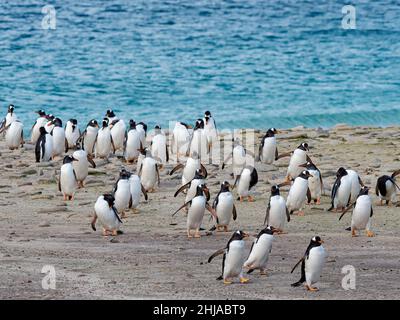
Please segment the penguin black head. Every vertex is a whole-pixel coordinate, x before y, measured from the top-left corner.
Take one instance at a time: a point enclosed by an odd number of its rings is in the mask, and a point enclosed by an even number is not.
[[[368,195],[369,189],[367,186],[363,186],[360,191],[359,194],[359,196],[364,195]]]
[[[305,151],[309,151],[309,147],[308,143],[304,143],[306,142],[302,143],[298,146],[298,149],[300,149]]]
[[[62,120],[59,118],[55,118],[51,121],[51,125],[52,124],[57,127],[62,127]]]
[[[40,135],[44,135],[48,132],[46,130],[43,126],[39,128]]]
[[[78,161],[77,159],[70,155],[68,155],[64,157],[63,160],[63,164],[72,163],[74,161]]]
[[[103,196],[105,201],[107,202],[110,208],[114,205],[115,199],[113,195],[111,194],[104,194]]]
[[[275,185],[274,184],[271,188],[271,196],[280,195],[280,191],[279,186]]]
[[[275,135],[276,133],[277,135],[278,131],[276,128],[271,128],[267,130],[265,137],[274,137]]]
[[[124,168],[123,167],[120,171],[119,176],[120,179],[129,179],[131,175],[131,173]]]
[[[249,237],[249,235],[241,230],[237,230],[239,231],[235,231],[232,236],[230,240],[230,241],[241,240],[242,240]]]
[[[154,129],[155,129],[155,134],[157,134],[161,133],[161,126],[160,125],[156,125]]]
[[[228,181],[223,181],[221,185],[220,193],[221,192],[229,192],[230,184]]]
[[[197,119],[195,125],[194,130],[200,129],[204,129],[204,121],[201,119]]]
[[[337,170],[336,175],[337,176],[335,177],[340,178],[348,174],[346,170],[344,169],[346,168],[341,167]]]
[[[142,125],[145,132],[147,132],[147,125],[143,122],[139,122],[138,124]]]
[[[193,128],[189,125],[183,122],[178,122],[187,129],[190,129]]]
[[[310,171],[305,170],[304,171],[303,170],[299,176],[300,177],[306,179],[310,178],[311,177],[313,176],[308,172]]]
[[[211,117],[211,112],[210,111],[206,111],[204,116],[206,123],[206,125]]]
[[[196,191],[196,196],[198,196],[205,195],[207,199],[207,202],[210,198],[210,195],[208,187],[204,184],[201,184],[197,186]]]
[[[72,125],[72,128],[74,131],[77,125],[77,120],[75,119],[69,119],[69,123],[70,121]]]
[[[259,234],[260,237],[262,234],[266,234],[273,235],[273,234],[276,229],[272,226],[266,226],[264,229],[263,228]]]
[[[41,117],[45,117],[46,116],[46,112],[42,109],[39,110],[35,112]]]
[[[201,169],[196,169],[194,179],[204,179],[203,172]]]
[[[308,170],[315,170],[317,169],[315,165],[311,161],[307,161],[305,164],[299,165],[299,167],[303,167],[307,169]]]
[[[115,114],[112,109],[108,109],[106,112],[106,115],[104,116],[109,117],[112,118],[110,117],[115,117]]]
[[[129,122],[130,130],[136,129],[136,122],[132,119],[130,119]]]
[[[48,114],[47,116],[46,114],[46,119],[50,121],[51,121],[55,118],[53,114]]]
[[[102,127],[104,128],[108,127],[109,120],[107,119],[109,118],[104,118],[102,121]]]
[[[13,113],[15,108],[13,104],[10,104],[8,107],[8,113],[12,113],[11,114]]]
[[[93,119],[91,120],[90,120],[87,126],[96,127],[98,128],[99,127],[98,124],[97,120]]]
[[[315,236],[311,239],[310,244],[311,247],[315,247],[319,246],[325,242],[318,236]]]

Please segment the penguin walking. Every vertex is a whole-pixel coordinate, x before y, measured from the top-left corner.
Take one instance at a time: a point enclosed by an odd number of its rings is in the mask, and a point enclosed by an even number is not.
[[[228,227],[232,217],[235,222],[237,218],[237,211],[234,203],[234,199],[232,194],[230,190],[230,185],[228,181],[224,181],[221,185],[221,188],[214,201],[212,207],[215,211],[218,218],[218,222],[215,220],[217,232],[221,231],[228,232]]]
[[[212,148],[212,144],[216,141],[218,137],[217,128],[215,121],[215,120],[212,116],[210,111],[206,111],[204,115],[203,124],[204,122],[204,134],[206,138],[207,144],[207,152],[210,153]]]
[[[138,124],[137,122],[136,128],[140,134],[140,140],[143,147],[147,146],[146,145],[147,127],[147,125],[143,122],[139,122]]]
[[[147,193],[148,192],[155,192],[155,187],[157,183],[158,187],[160,184],[160,179],[159,170],[157,162],[151,155],[150,151],[146,149],[146,155],[144,159],[142,161],[139,170],[138,174],[141,178],[141,181],[143,186]]]
[[[65,137],[67,141],[66,148],[66,152],[70,149],[74,149],[76,146],[78,140],[81,135],[80,131],[78,127],[78,123],[76,119],[69,119],[65,127]]]
[[[312,162],[310,158],[307,153],[309,151],[309,147],[308,143],[301,143],[294,151],[282,154],[277,157],[277,159],[280,159],[287,156],[291,156],[288,168],[287,170],[286,181],[291,181],[291,180],[296,178],[303,170],[304,169],[300,166],[307,162]]]
[[[248,234],[240,230],[235,231],[228,242],[226,247],[217,251],[209,257],[208,262],[209,264],[216,256],[223,254],[222,265],[222,275],[216,279],[219,280],[223,280],[223,284],[232,284],[232,278],[240,277],[239,278],[240,283],[247,283],[250,279],[243,277],[243,265],[245,261],[245,239],[249,237]]]
[[[90,156],[85,149],[81,149],[81,147],[79,143],[77,145],[77,150],[73,152],[73,157],[77,160],[73,162],[73,166],[76,174],[77,184],[78,182],[78,188],[83,188],[84,186],[84,182],[88,175],[88,172],[89,164],[93,167],[91,168],[96,168],[96,165],[91,154]]]
[[[12,104],[11,103],[8,107],[6,117],[1,121],[0,126],[0,130],[10,126],[12,122],[13,122],[19,119],[18,118],[14,111],[15,110],[15,106]]]
[[[315,204],[319,205],[321,202],[320,203],[321,195],[323,190],[323,186],[322,175],[320,171],[317,167],[312,161],[309,161],[305,164],[299,166],[307,169],[307,170],[311,175],[309,179],[308,180],[308,185],[310,190],[311,196],[311,200],[313,200]]]
[[[128,163],[132,163],[136,160],[137,160],[140,154],[140,151],[143,147],[141,141],[141,135],[139,131],[137,130],[135,121],[131,119],[129,122],[129,127],[126,140],[125,150],[124,157],[126,162]]]
[[[293,184],[290,188],[286,203],[286,205],[291,215],[295,211],[299,211],[298,214],[300,216],[304,216],[303,206],[306,200],[311,201],[311,194],[308,185],[308,179],[312,176],[307,170],[303,170],[297,178],[295,178]],[[280,186],[287,185],[291,182],[285,182],[279,185]]]
[[[115,148],[112,136],[108,125],[109,121],[107,118],[104,118],[102,122],[102,128],[99,129],[97,135],[94,146],[95,148],[95,156],[99,158],[104,158],[108,160],[108,158],[111,152],[111,148],[115,154]]]
[[[350,202],[355,202],[358,196],[361,189],[364,185],[360,177],[357,172],[353,170],[348,169],[346,170],[351,180],[351,189]]]
[[[377,181],[375,190],[376,194],[380,199],[380,205],[383,205],[383,201],[386,201],[386,205],[390,205],[389,204],[390,201],[393,205],[395,203],[396,193],[396,188],[400,190],[399,186],[396,182],[396,176],[400,174],[400,170],[396,170],[398,171],[393,172],[391,176],[385,175],[382,176],[377,179]]]
[[[77,185],[76,174],[72,163],[77,160],[72,156],[65,156],[63,160],[63,164],[61,167],[59,179],[58,183],[58,187],[59,191],[63,193],[64,201],[69,200],[73,200]]]
[[[194,178],[190,181],[182,186],[175,192],[174,197],[177,197],[177,195],[187,189],[186,196],[184,203],[187,203],[195,197],[197,190],[197,186],[204,184],[205,184],[205,177],[203,176],[203,172],[201,169],[197,169]],[[184,209],[187,211],[187,208]],[[209,200],[208,198],[207,201]]]
[[[96,231],[95,225],[98,218],[103,227],[103,236],[108,236],[111,232],[111,235],[115,236],[120,233],[119,229],[122,222],[118,214],[118,212],[114,205],[115,199],[112,194],[106,194],[99,196],[95,204],[94,209],[95,213],[91,223],[92,230]]]
[[[236,138],[233,142],[233,148],[231,153],[227,156],[222,165],[222,170],[224,169],[227,163],[231,158],[232,160],[232,173],[234,178],[237,178],[241,173],[244,168],[245,168],[247,160],[247,151],[240,142],[239,138]]]
[[[182,186],[186,184],[192,180],[195,176],[196,172],[196,170],[201,169],[203,178],[206,178],[208,174],[206,169],[202,163],[201,163],[199,155],[195,152],[193,152],[187,159],[186,163],[184,164],[180,163],[171,170],[170,175],[172,175],[177,171],[181,169],[183,169],[182,180]]]
[[[116,119],[111,122],[109,126],[114,145],[116,151],[119,150],[123,152],[124,151],[126,136],[126,126],[125,122],[121,119]]]
[[[46,117],[46,113],[43,109],[36,111],[35,114],[36,112],[39,116],[36,120],[31,129],[31,143],[35,145],[40,135],[40,127],[44,126],[46,125],[48,121]]]
[[[159,161],[159,166],[160,170],[162,170],[164,166],[169,160],[169,156],[167,143],[165,134],[162,131],[160,126],[156,125],[154,131],[155,129],[154,135],[152,139],[151,146],[151,152],[153,157]]]
[[[351,231],[352,237],[357,237],[356,231],[365,230],[368,237],[373,237],[374,233],[371,230],[371,219],[373,215],[372,200],[368,193],[370,188],[364,186],[361,190],[357,198],[355,203],[354,203],[344,210],[339,219],[340,221],[344,214],[352,208],[353,208],[353,211],[351,225]]]
[[[275,135],[279,133],[279,131],[275,128],[270,128],[262,138],[261,141],[259,149],[259,158],[262,163],[267,164],[271,164],[278,159],[278,152],[276,139]]]
[[[244,267],[248,269],[248,274],[252,273],[256,269],[260,270],[260,275],[267,275],[266,271],[266,267],[272,247],[273,242],[274,238],[273,234],[275,230],[272,226],[267,226],[259,232],[251,247],[249,255],[247,259],[244,264]]]
[[[210,198],[209,191],[205,184],[197,185],[196,194],[194,198],[187,203],[184,203],[179,209],[174,212],[172,216],[173,216],[184,207],[189,207],[188,211],[187,220],[187,234],[188,238],[192,238],[192,234],[191,231],[194,230],[194,238],[200,238],[201,236],[199,231],[202,223],[206,208],[218,222],[218,218],[213,208],[209,204],[207,200]]]
[[[88,155],[93,156],[94,154],[94,147],[98,132],[99,128],[99,126],[97,120],[93,119],[88,122],[88,123],[80,138],[82,142],[82,148],[86,151]]]
[[[132,209],[134,213],[138,213],[139,211],[137,208],[139,204],[141,192],[144,196],[146,201],[148,200],[148,196],[146,191],[141,183],[141,178],[137,175],[132,174],[129,179],[131,197],[130,208]]]
[[[40,135],[36,143],[35,150],[36,163],[37,162],[45,162],[50,161],[51,157],[52,157],[53,143],[53,138],[49,132],[48,134],[46,130],[44,127],[40,127]]]
[[[326,252],[322,244],[324,243],[319,236],[314,236],[311,240],[309,244],[303,257],[296,264],[291,271],[292,274],[297,267],[301,262],[301,277],[299,281],[290,286],[296,287],[300,286],[302,283],[306,282],[306,287],[308,291],[318,291],[318,288],[311,286],[318,281],[321,275],[323,267],[325,263],[326,257]]]
[[[248,166],[242,170],[240,176],[237,176],[235,181],[234,186],[238,185],[237,190],[237,194],[238,192],[240,202],[243,202],[243,198],[246,196],[249,202],[253,202],[254,200],[250,193],[251,188],[255,186],[257,184],[258,180],[258,175],[257,171],[254,167]]]
[[[129,177],[130,179],[130,173],[124,169],[122,169],[119,174],[119,178],[115,184],[113,192],[113,195],[115,199],[115,204],[114,202],[115,207],[120,214],[121,214],[121,218],[125,218],[125,210],[126,210],[131,207],[131,200],[132,202],[131,196]]]
[[[11,150],[17,149],[21,146],[22,148],[24,144],[25,143],[23,137],[23,123],[18,120],[14,120],[9,124],[0,129],[0,133],[3,133],[5,130],[5,140],[7,147]]]
[[[202,119],[198,119],[195,124],[192,135],[190,145],[190,154],[193,154],[194,152],[199,155],[200,159],[204,159],[206,156],[208,152],[207,145],[207,139],[204,133],[204,122]]]
[[[264,221],[264,225],[270,226],[274,228],[274,232],[283,233],[285,225],[285,220],[290,223],[290,216],[288,208],[287,208],[285,199],[280,195],[280,190],[278,185],[273,185],[271,188],[271,194],[267,206],[266,213]]]
[[[171,152],[176,154],[176,161],[179,162],[179,156],[188,156],[189,145],[190,141],[190,134],[189,129],[193,128],[192,127],[182,122],[176,122],[172,135]]]
[[[64,149],[67,149],[67,140],[66,140],[64,128],[62,126],[62,120],[59,118],[55,118],[50,122],[53,127],[51,133],[53,140],[52,158],[53,160],[58,156],[62,156],[64,152]]]

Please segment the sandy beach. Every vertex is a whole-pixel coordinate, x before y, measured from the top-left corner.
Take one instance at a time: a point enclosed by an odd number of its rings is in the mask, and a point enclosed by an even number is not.
[[[322,172],[325,190],[321,205],[307,205],[304,217],[293,215],[285,234],[276,236],[268,265],[268,276],[260,276],[257,271],[250,275],[250,283],[226,285],[215,279],[220,275],[221,257],[208,264],[207,259],[214,251],[225,246],[232,233],[216,233],[207,236],[203,230],[201,239],[186,239],[186,218],[183,212],[171,217],[172,213],[182,205],[184,196],[172,197],[180,183],[180,174],[167,175],[174,165],[168,164],[161,174],[161,184],[156,193],[151,193],[147,202],[142,198],[139,214],[128,213],[122,227],[124,234],[116,237],[103,237],[100,230],[93,232],[89,226],[94,204],[100,194],[111,191],[123,163],[116,157],[111,158],[109,163],[95,159],[98,167],[90,170],[85,189],[79,189],[73,202],[64,202],[61,194],[57,189],[55,174],[59,171],[61,160],[43,164],[34,163],[34,146],[27,143],[23,149],[11,151],[6,148],[3,137],[0,142],[1,163],[0,186],[0,299],[316,299],[398,299],[400,295],[400,238],[397,233],[400,228],[400,207],[377,206],[378,198],[374,192],[377,178],[400,168],[400,127],[374,128],[339,125],[329,130],[298,128],[287,130],[277,136],[279,152],[291,151],[305,140],[310,146],[310,156]],[[341,166],[356,170],[366,185],[370,187],[374,205],[372,228],[377,237],[369,238],[363,233],[355,239],[345,229],[350,223],[350,213],[338,222],[339,213],[328,212],[331,190],[336,170]],[[271,185],[284,181],[289,158],[282,158],[272,166],[255,163],[260,179],[254,190],[255,203],[237,202],[238,219],[230,225],[230,230],[241,229],[255,236],[262,227]],[[293,288],[289,285],[300,278],[300,268],[290,275],[291,269],[302,255],[313,235],[320,235],[325,241],[328,258],[318,286],[321,291],[309,293],[303,287]],[[222,171],[218,165],[206,165],[209,175],[207,182],[213,200],[217,193],[221,181],[228,180],[233,183],[229,168]],[[342,289],[342,268],[346,265],[353,265],[356,271],[356,290]],[[56,269],[56,290],[42,288],[42,267],[50,264]],[[212,225],[208,213],[202,224],[208,230]],[[284,187],[283,195],[286,199],[288,187]],[[136,165],[126,165],[133,172]],[[250,251],[251,241],[246,242]],[[264,132],[258,131],[258,139]]]

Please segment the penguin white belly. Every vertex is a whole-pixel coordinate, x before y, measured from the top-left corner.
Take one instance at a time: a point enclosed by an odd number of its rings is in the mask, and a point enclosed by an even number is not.
[[[131,196],[130,185],[129,180],[125,179],[121,179],[118,183],[117,188],[117,190],[114,195],[115,199],[115,206],[118,212],[122,212],[127,209],[128,209]]]
[[[188,158],[187,162],[183,170],[182,181],[182,185],[186,184],[187,183],[193,179],[195,175],[197,169],[200,169],[200,162],[199,160],[195,160],[191,158]]]
[[[205,182],[204,179],[193,179],[191,182],[190,186],[187,192],[185,200],[185,203],[188,202],[194,198],[196,194],[197,188],[197,186],[204,183]]]
[[[88,175],[88,171],[89,163],[87,159],[87,155],[86,151],[82,150],[78,150],[73,153],[73,157],[79,161],[73,161],[73,165],[76,175],[78,181],[84,181]]]
[[[298,166],[306,163],[307,156],[305,151],[300,149],[296,149],[291,157],[288,168],[287,173],[290,177],[295,178],[302,172],[304,168]]]
[[[66,195],[73,196],[75,192],[76,188],[76,179],[74,173],[73,167],[71,163],[68,163],[61,166],[60,179],[61,191]]]
[[[145,156],[144,155],[140,153],[138,157],[136,169],[136,172],[139,173],[140,168],[144,159],[145,159]]]
[[[324,249],[322,246],[318,246],[311,249],[309,253],[309,257],[305,262],[305,267],[306,283],[310,286],[318,281],[321,275],[323,266],[324,266],[325,262],[326,254]]]
[[[354,210],[353,210],[351,226],[356,229],[358,230],[362,230],[366,229],[370,219],[371,208],[372,204],[371,199],[369,195],[363,195],[359,197],[358,197]]]
[[[276,138],[274,137],[268,137],[264,139],[264,144],[261,155],[261,159],[262,163],[268,164],[272,164],[273,163],[275,159],[276,147]]]
[[[119,120],[112,128],[111,131],[111,135],[113,139],[114,145],[116,150],[123,150],[125,137],[126,126],[123,120]]]
[[[208,143],[213,143],[216,139],[217,141],[217,133],[216,129],[214,125],[213,119],[207,122],[209,123],[206,123],[205,119],[204,121],[205,125],[204,126],[204,134],[206,137]]]
[[[292,186],[289,191],[289,193],[287,199],[287,206],[290,212],[291,211],[295,211],[301,209],[307,197],[308,180],[301,178],[296,178]]]
[[[190,139],[190,135],[188,131],[184,126],[180,125],[181,126],[176,127],[173,132],[174,138],[174,143],[175,153],[184,154],[186,154],[189,145]]]
[[[239,179],[238,186],[238,192],[239,196],[244,197],[248,196],[249,194],[249,189],[251,177],[251,173],[249,169],[245,168],[242,172],[242,173]]]
[[[67,140],[68,146],[70,148],[74,148],[79,137],[79,131],[76,127],[74,131],[70,122],[69,122],[66,127],[65,132],[65,136]]]
[[[142,164],[141,180],[144,187],[146,191],[151,189],[154,188],[157,180],[156,175],[157,177],[156,166],[156,162],[154,159],[150,158],[146,157],[148,158],[143,159]]]
[[[54,127],[53,132],[53,151],[52,155],[55,156],[62,155],[64,151],[65,145],[65,133],[63,128],[61,127]]]
[[[216,207],[216,211],[218,218],[218,225],[223,226],[228,226],[231,220],[233,210],[234,200],[231,192],[224,192],[220,194],[218,199],[218,203]]]
[[[111,137],[110,132],[108,128],[104,129],[103,128],[99,130],[99,131],[95,148],[96,156],[97,157],[104,158],[108,158],[109,155],[111,151]]]
[[[23,131],[23,125],[22,123],[17,121],[13,121],[8,129],[7,129],[5,137],[6,145],[7,145],[9,149],[15,149],[19,147],[22,141],[22,140],[21,136]]]
[[[16,117],[15,113],[7,113],[6,118],[5,126],[7,126],[14,122],[14,121],[18,120],[17,115]]]
[[[337,208],[343,208],[347,206],[350,197],[351,191],[351,178],[346,175],[341,178],[341,183],[337,191],[334,201],[334,207]]]
[[[45,151],[43,157],[41,152],[41,161],[43,161],[45,162],[50,160],[52,155],[53,143],[53,139],[51,135],[50,134],[46,134]]]
[[[286,217],[286,204],[285,200],[282,196],[278,195],[271,197],[270,204],[269,220],[268,224],[278,229],[283,230],[285,225]]]
[[[146,139],[146,133],[142,125],[137,125],[136,129],[138,132],[140,137],[140,141],[141,141],[143,147],[145,147]]]
[[[160,159],[162,164],[164,164],[167,162],[166,157],[166,137],[162,134],[157,134],[153,139],[152,147],[151,152],[153,157],[158,158]]]
[[[187,220],[187,229],[190,230],[195,230],[199,229],[202,223],[205,211],[205,206],[206,200],[204,196],[198,196],[194,198],[193,197],[191,205],[188,211]]]
[[[308,180],[308,186],[310,190],[312,200],[316,200],[320,198],[321,196],[321,184],[320,175],[318,171],[319,170],[308,170],[311,175],[312,175]]]
[[[40,135],[40,127],[45,126],[47,122],[47,119],[43,117],[41,117],[37,119],[35,124],[33,127],[31,135],[31,142],[35,145]]]
[[[132,199],[132,208],[134,208],[138,207],[140,199],[141,189],[141,184],[140,177],[139,177],[136,175],[132,175],[129,180],[130,186],[130,191]]]
[[[94,208],[98,219],[104,228],[108,230],[118,230],[120,226],[120,223],[113,210],[109,207],[107,202],[104,199],[102,195],[101,197],[99,197],[95,204]]]
[[[262,234],[259,238],[257,242],[255,242],[251,252],[247,260],[244,264],[246,267],[266,269],[265,268],[267,264],[270,252],[272,248],[273,236],[268,234]]]
[[[392,201],[390,202],[395,202],[396,194],[396,186],[389,180],[387,180],[385,184],[386,190],[386,195],[384,196],[381,195],[379,191],[379,194],[381,199],[383,200]]]
[[[94,150],[94,145],[96,138],[98,130],[98,128],[93,128],[95,127],[88,126],[86,130],[86,133],[84,137],[84,149],[89,155],[93,154]]]
[[[240,175],[246,164],[246,155],[245,151],[243,147],[239,145],[240,146],[236,146],[233,150],[232,159],[232,168],[234,176]]]
[[[190,149],[191,153],[196,152],[199,156],[200,157],[204,157],[207,151],[207,142],[206,138],[204,134],[204,130],[202,129],[198,129],[193,132],[193,137],[191,142]]]
[[[225,279],[240,276],[242,273],[242,267],[244,263],[245,259],[244,253],[245,245],[243,240],[233,240],[229,245],[229,250],[226,254],[225,261],[225,265],[223,274],[223,278]]]
[[[359,182],[359,177],[357,173],[355,171],[351,170],[346,170],[351,180],[351,197],[350,202],[353,203],[357,198],[361,189],[361,186]]]
[[[134,129],[128,132],[126,146],[125,155],[125,159],[128,161],[132,161],[137,158],[139,157],[140,151],[139,153],[140,145],[140,135],[138,131]]]

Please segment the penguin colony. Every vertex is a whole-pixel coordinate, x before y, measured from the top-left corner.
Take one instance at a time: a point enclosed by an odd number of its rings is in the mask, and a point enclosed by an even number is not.
[[[229,223],[241,216],[236,210],[235,201],[253,201],[252,189],[258,182],[258,173],[255,166],[256,161],[270,165],[285,157],[290,157],[287,174],[283,182],[272,186],[265,213],[264,225],[259,233],[255,236],[249,254],[245,248],[245,240],[251,237],[249,233],[238,230],[233,232],[226,246],[209,256],[208,263],[219,255],[223,255],[221,274],[217,279],[228,285],[238,278],[241,284],[250,281],[243,273],[251,274],[255,270],[259,270],[261,275],[265,275],[269,257],[276,234],[284,234],[285,227],[295,212],[300,216],[304,215],[304,206],[312,202],[318,206],[324,189],[322,175],[316,164],[309,156],[310,146],[304,141],[294,151],[278,154],[276,135],[280,133],[276,128],[269,129],[259,143],[258,156],[245,149],[238,138],[234,140],[231,154],[224,161],[220,170],[226,170],[227,162],[231,158],[233,184],[222,180],[219,193],[212,199],[207,184],[207,169],[202,162],[210,153],[218,137],[216,122],[209,111],[205,112],[204,117],[196,120],[194,127],[182,122],[177,122],[172,132],[172,143],[168,145],[166,135],[159,125],[155,126],[151,143],[147,145],[147,124],[129,119],[128,126],[109,108],[101,122],[91,119],[81,133],[76,119],[69,119],[64,126],[61,119],[42,110],[37,110],[38,117],[31,129],[30,141],[35,146],[33,159],[37,162],[47,162],[59,157],[63,159],[58,178],[58,189],[63,195],[65,201],[73,200],[77,189],[83,188],[89,166],[96,168],[95,159],[107,159],[117,153],[127,165],[136,164],[136,173],[131,172],[123,167],[113,188],[109,193],[99,195],[95,203],[91,227],[96,232],[96,222],[101,223],[103,236],[116,236],[122,233],[120,229],[128,211],[138,212],[141,196],[147,201],[149,194],[160,188],[160,173],[169,161],[170,155],[175,155],[178,163],[168,174],[173,175],[182,170],[181,183],[173,197],[184,194],[184,202],[171,216],[183,210],[187,219],[186,229],[188,238],[200,238],[205,212],[210,212],[213,226],[208,232],[229,232]],[[352,212],[350,231],[353,237],[364,231],[369,238],[374,236],[371,226],[373,206],[368,187],[354,170],[341,167],[336,171],[336,178],[331,193],[331,206],[327,211],[341,212],[339,220],[348,212]],[[323,245],[324,241],[317,235],[313,234],[304,254],[294,266],[292,272],[301,265],[301,279],[291,285],[297,287],[304,283],[307,290],[316,291],[315,283],[319,281],[327,255]],[[0,132],[3,136],[9,149],[13,150],[24,146],[23,123],[18,120],[14,105],[9,105],[6,116],[0,123]],[[399,185],[396,181],[396,176],[400,175],[400,169],[390,174],[378,178],[375,189],[381,205],[394,203]],[[289,186],[289,191],[286,199],[279,193],[283,186]],[[236,200],[234,194],[235,187],[237,196]]]

